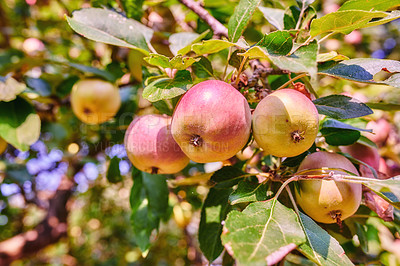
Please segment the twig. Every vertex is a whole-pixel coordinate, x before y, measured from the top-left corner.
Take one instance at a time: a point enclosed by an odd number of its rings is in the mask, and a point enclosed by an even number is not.
[[[297,215],[300,216],[300,213],[295,200],[289,187],[286,186],[285,188],[288,194]]]
[[[324,41],[330,37],[337,32],[332,32],[328,34],[324,36],[324,37],[319,40],[318,39],[318,44],[322,43]]]
[[[238,75],[237,75],[235,83],[237,87],[238,86],[240,78],[240,75],[246,62],[248,57],[246,56],[245,56],[242,61],[238,71]]]
[[[289,85],[296,80],[304,77],[308,75],[306,73],[302,73],[304,74],[301,74],[291,79],[282,85],[276,90],[278,90],[282,89]]]
[[[204,21],[210,26],[214,33],[214,35],[228,37],[228,29],[210,14],[207,10],[202,7],[199,3],[192,0],[180,0],[178,1],[190,9],[195,13]]]

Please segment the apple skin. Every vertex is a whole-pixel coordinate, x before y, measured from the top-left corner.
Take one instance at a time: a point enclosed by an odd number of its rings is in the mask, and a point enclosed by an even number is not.
[[[304,94],[292,89],[283,89],[274,92],[262,100],[257,106],[253,114],[253,135],[257,143],[265,152],[265,154],[270,154],[279,157],[289,157],[296,156],[304,152],[310,148],[314,142],[318,132],[319,122],[318,112],[314,104]]]
[[[121,105],[121,100],[118,88],[108,82],[98,79],[85,79],[77,82],[74,86],[71,93],[71,104],[74,114],[83,122],[87,124],[100,124],[109,120],[117,113]]]
[[[357,159],[367,164],[377,170],[379,169],[380,160],[380,156],[378,150],[372,147],[364,145],[359,143],[357,143],[347,146],[342,146],[340,149],[344,152],[349,154],[356,159]]]
[[[0,137],[0,154],[4,153],[4,152],[6,149],[8,145],[8,144],[4,139]]]
[[[372,129],[374,134],[368,134],[368,138],[378,145],[381,145],[385,143],[389,136],[391,130],[391,126],[389,122],[384,119],[380,119],[376,121],[369,121],[366,127],[368,129]]]
[[[343,220],[354,214],[357,210],[361,202],[362,192],[362,185],[358,184],[331,180],[303,180],[298,182],[300,190],[295,192],[297,202],[304,212],[317,222],[324,223],[333,223],[338,222],[334,215],[339,214],[339,219]],[[307,169],[328,168],[338,168],[343,169],[358,175],[358,171],[350,161],[344,156],[334,153],[320,151],[311,154],[306,157],[300,165],[298,169],[299,173]],[[309,171],[305,174],[311,175],[315,175],[332,172],[330,170]],[[349,174],[343,171],[335,170],[334,173],[347,175]]]
[[[144,115],[133,120],[126,131],[124,141],[126,151],[129,159],[135,167],[142,171],[155,174],[172,174],[178,172],[188,165],[189,159],[182,151],[171,135],[170,129],[171,117],[164,115]]]
[[[178,103],[173,115],[171,129],[174,138],[181,148],[184,153],[192,160],[199,163],[222,161],[226,160],[232,157],[245,146],[250,136],[251,124],[251,114],[249,106],[244,96],[229,84],[222,81],[208,80],[200,83],[194,86],[187,92],[183,96]]]

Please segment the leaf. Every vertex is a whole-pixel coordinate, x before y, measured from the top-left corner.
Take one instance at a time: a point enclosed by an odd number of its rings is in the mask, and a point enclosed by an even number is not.
[[[27,181],[32,181],[33,177],[32,176],[28,171],[26,165],[22,164],[7,164],[6,173],[6,178],[11,180],[10,181],[13,183],[17,183],[21,185],[22,185]]]
[[[153,30],[134,20],[126,18],[118,13],[106,9],[94,8],[85,8],[73,12],[71,17],[66,17],[71,28],[78,33],[91,40],[138,50],[145,54],[148,54],[150,41],[153,35]]]
[[[191,49],[192,44],[199,42],[201,40],[206,37],[206,36],[210,31],[211,30],[207,30],[200,34],[196,33],[186,32],[175,33],[171,35],[170,34],[169,41],[170,45],[169,46],[171,51],[175,56],[179,54],[184,55],[188,53]]]
[[[158,79],[154,81],[144,88],[142,96],[151,102],[154,102],[166,99],[171,99],[182,94],[186,92],[187,86],[192,83],[190,72],[186,70],[179,70],[173,79],[169,78],[164,78]]]
[[[230,40],[234,43],[238,41],[242,34],[249,21],[257,7],[260,4],[261,0],[240,0],[239,4],[237,5],[233,14],[229,20],[228,25],[228,35]]]
[[[3,101],[8,102],[16,99],[16,96],[25,90],[26,88],[25,84],[19,82],[14,79],[15,78],[9,77],[5,77],[7,78],[0,77],[0,101]]]
[[[293,46],[293,39],[292,34],[288,31],[276,31],[269,34],[267,34],[256,45],[266,49],[269,55],[287,55],[291,50]]]
[[[230,254],[237,259],[238,263],[247,265],[252,264],[258,264],[265,265],[266,259],[269,255],[290,244],[300,245],[306,241],[305,235],[301,227],[297,216],[292,209],[286,207],[274,199],[269,201],[251,203],[242,213],[235,210],[230,212],[225,222],[224,232],[222,235],[222,242]]]
[[[14,100],[9,102],[0,102],[0,137],[1,137],[16,148],[22,151],[27,151],[31,145],[39,139],[41,124],[40,117],[36,113],[33,107],[25,100],[19,97]]]
[[[380,59],[360,58],[356,59],[352,59],[343,61],[332,66],[326,67],[326,68],[322,66],[319,71],[320,74],[325,74],[331,76],[337,77],[359,82],[367,83],[382,84],[389,85],[395,87],[400,88],[400,61]],[[378,80],[374,79],[374,76],[382,71],[391,74],[387,78],[382,80]]]
[[[374,1],[368,0],[349,0],[345,2],[344,2],[340,8],[339,7],[339,11],[348,10],[356,10],[375,11],[386,11],[395,7],[400,6],[400,0],[372,0]]]
[[[330,61],[341,61],[350,59],[347,56],[339,54],[335,51],[330,51],[332,52],[319,54],[317,56],[317,62],[320,63]]]
[[[238,187],[233,191],[229,198],[230,203],[233,205],[240,203],[252,202],[259,201],[263,201],[268,199],[269,197],[267,194],[267,184],[265,183],[258,183],[252,182],[248,180],[243,180],[238,183]]]
[[[179,70],[184,70],[191,66],[194,62],[198,61],[200,59],[195,59],[191,57],[186,57],[184,58],[180,55],[178,55],[176,56],[170,60],[171,68]]]
[[[315,1],[316,0],[296,0],[296,1],[300,7],[304,8],[305,9]]]
[[[219,188],[226,187],[230,187],[236,185],[240,180],[245,173],[238,168],[231,166],[225,166],[217,171],[211,176],[210,181],[217,184],[216,185],[215,187]]]
[[[330,117],[336,119],[347,119],[365,116],[373,113],[373,111],[365,104],[354,98],[349,97],[344,95],[331,95],[319,98],[313,101],[319,113]]]
[[[341,146],[350,145],[354,143],[359,139],[361,135],[359,131],[355,130],[348,129],[328,128],[321,128],[320,131],[325,138],[325,140],[329,145],[336,146]]]
[[[389,13],[378,11],[349,10],[343,11],[338,11],[330,13],[318,19],[314,19],[311,23],[310,30],[310,36],[314,37],[321,34],[331,32],[336,32],[340,33],[347,34],[356,29],[362,28],[367,25],[367,23],[373,19],[386,17]]]
[[[211,77],[215,74],[213,74],[213,69],[211,63],[206,57],[202,56],[200,56],[200,60],[196,62],[193,63],[192,68],[194,74],[199,78],[206,78]]]
[[[270,56],[271,61],[277,66],[281,69],[289,71],[295,73],[308,73],[312,78],[316,78],[317,70],[317,61],[316,63],[318,49],[318,45],[316,39],[307,45],[299,48],[292,54],[288,56]]]
[[[140,20],[143,14],[143,6],[144,0],[121,0],[121,3],[125,11],[128,18],[132,18],[136,20]]]
[[[349,124],[333,119],[325,119],[322,124],[321,127],[322,128],[331,128],[346,129],[362,131],[367,132],[373,133],[371,129],[366,129],[355,127]]]
[[[227,214],[229,210],[228,198],[232,191],[232,189],[221,189],[211,188],[206,198],[202,207],[198,235],[199,233],[199,238],[200,248],[206,258],[211,262],[215,260],[219,256],[223,250],[223,247],[221,241],[221,235],[223,227],[221,223],[225,219]]]
[[[84,65],[75,63],[68,63],[69,66],[84,73],[91,73],[95,75],[103,78],[111,82],[115,82],[116,81],[116,77],[110,73],[104,70],[99,69],[97,68]]]
[[[119,165],[120,159],[116,156],[114,156],[110,161],[106,177],[107,177],[107,180],[111,183],[117,183],[123,180],[120,172]]]
[[[373,109],[375,109],[387,111],[399,111],[400,109],[400,104],[392,103],[376,102],[378,103],[368,103],[370,102],[364,104],[368,105],[367,106]]]
[[[26,82],[27,86],[35,91],[41,96],[46,97],[51,95],[51,88],[50,84],[46,81],[42,79],[38,78],[34,78],[28,77],[27,79],[26,77]]]
[[[307,238],[307,242],[299,246],[298,250],[304,255],[311,260],[319,265],[329,266],[332,265],[340,266],[353,265],[349,258],[344,254],[344,251],[338,241],[331,236],[323,229],[319,226],[310,218],[306,215],[300,212],[300,221]]]
[[[362,27],[363,28],[375,26],[381,25],[387,23],[388,23],[399,18],[400,18],[400,11],[396,10],[395,10],[391,12],[386,16],[386,17],[379,20],[374,20],[369,22],[369,23]]]
[[[159,54],[152,53],[148,55],[150,56],[143,59],[148,63],[155,66],[159,66],[163,68],[171,68],[171,65],[169,61],[169,58],[163,55]]]
[[[285,11],[281,9],[271,8],[260,6],[258,8],[263,14],[266,20],[278,30],[284,30],[284,24],[283,20]]]
[[[222,50],[230,47],[235,45],[236,44],[225,40],[220,40],[214,39],[212,40],[202,41],[202,43],[193,44],[191,48],[197,55],[209,54],[216,53]]]
[[[161,175],[153,175],[142,172],[136,170],[138,174],[132,174],[134,177],[134,183],[131,190],[130,202],[132,211],[131,220],[136,243],[143,252],[146,252],[150,247],[150,236],[153,230],[158,228],[161,216],[162,218],[167,211],[168,203],[168,188],[166,182],[165,177]]]

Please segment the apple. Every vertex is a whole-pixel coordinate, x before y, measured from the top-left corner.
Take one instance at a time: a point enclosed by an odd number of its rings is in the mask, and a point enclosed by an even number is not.
[[[384,119],[380,119],[376,121],[369,121],[366,127],[368,129],[372,129],[374,134],[368,134],[368,138],[378,145],[381,145],[385,143],[389,136],[389,134],[391,130],[391,126],[389,122]]]
[[[357,159],[367,164],[377,170],[379,169],[380,157],[378,150],[372,147],[364,145],[359,143],[357,143],[347,146],[342,146],[340,149],[344,152],[349,154],[356,159]]]
[[[298,182],[300,188],[295,193],[297,202],[304,212],[317,222],[326,223],[333,223],[342,221],[355,213],[360,205],[362,194],[362,185],[360,184],[330,180],[303,180]],[[299,174],[315,175],[327,173],[331,172],[332,170],[315,170],[306,172],[301,172],[308,169],[318,169],[323,168],[338,169],[342,169],[358,175],[358,171],[350,161],[344,156],[334,153],[319,151],[309,155],[303,160],[298,169]],[[333,170],[334,173],[338,174],[349,175],[345,171]]]
[[[124,141],[126,151],[129,159],[135,167],[142,171],[154,174],[172,174],[178,172],[188,165],[189,159],[182,151],[173,138],[170,129],[171,117],[164,115],[144,115],[133,120],[126,131]]]
[[[115,116],[119,109],[121,104],[121,100],[118,88],[111,83],[98,79],[85,79],[77,82],[74,86],[71,93],[71,104],[74,114],[83,122],[89,124],[100,124],[109,120]]]
[[[249,106],[246,99],[242,94],[229,84],[222,81],[212,80],[208,80],[200,83],[194,86],[187,92],[183,95],[175,109],[172,120],[171,129],[173,137],[186,155],[192,160],[199,163],[222,161],[226,160],[232,157],[245,146],[250,136],[251,124],[251,114]]]
[[[257,143],[265,152],[265,154],[270,154],[279,157],[290,157],[298,155],[304,152],[310,148],[314,142],[318,132],[319,120],[318,112],[315,106],[310,99],[300,92],[292,89],[283,89],[274,92],[263,99],[257,106],[253,114],[253,135]]]

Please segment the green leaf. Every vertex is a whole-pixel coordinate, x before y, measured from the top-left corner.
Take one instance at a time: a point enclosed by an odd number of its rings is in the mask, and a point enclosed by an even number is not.
[[[361,249],[362,247],[363,252],[368,253],[368,240],[366,224],[365,226],[357,222],[355,222],[356,232],[357,235],[360,243]]]
[[[243,180],[238,183],[238,186],[232,193],[229,197],[229,202],[233,205],[240,203],[245,203],[249,202],[262,201],[266,200],[270,197],[267,196],[267,189],[268,187],[266,183],[260,183],[252,182],[248,180]]]
[[[159,66],[163,68],[171,68],[171,65],[169,61],[169,58],[163,55],[159,54],[152,53],[148,55],[150,56],[143,59],[148,63],[155,66]]]
[[[365,116],[373,113],[373,111],[365,104],[354,98],[349,97],[344,95],[331,95],[319,98],[313,101],[319,113],[330,117],[336,119],[347,119]]]
[[[191,49],[198,55],[209,54],[216,53],[222,50],[230,47],[235,45],[237,44],[224,40],[220,40],[214,39],[212,40],[202,41],[202,43],[192,44]]]
[[[316,63],[318,48],[318,44],[316,40],[315,40],[306,45],[299,48],[292,54],[288,56],[276,55],[278,56],[270,56],[271,61],[277,66],[281,69],[289,71],[295,73],[308,73],[312,78],[316,78],[317,70],[317,61]]]
[[[187,57],[183,58],[180,54],[176,56],[171,59],[163,55],[151,53],[149,57],[144,58],[145,61],[150,64],[155,66],[159,66],[164,68],[168,68],[180,70],[184,70],[191,66],[194,62],[198,61],[200,59],[195,59],[191,57]]]
[[[228,33],[229,39],[233,42],[237,42],[241,36],[243,32],[254,12],[259,4],[260,4],[261,0],[240,0],[239,4],[237,5],[233,14],[229,20],[228,25]]]
[[[221,189],[211,188],[206,198],[202,207],[201,214],[201,218],[199,226],[199,238],[200,248],[203,253],[207,259],[211,262],[215,260],[219,256],[223,250],[223,247],[221,241],[222,225],[222,221],[225,220],[227,214],[229,210],[228,198],[232,191],[232,189]]]
[[[206,57],[202,56],[201,56],[199,61],[193,63],[192,68],[194,74],[199,78],[206,78],[211,77],[215,74],[213,74],[213,69],[211,63]]]
[[[346,79],[358,82],[369,83],[382,84],[389,85],[395,87],[400,88],[400,61],[380,59],[360,58],[354,59],[346,60],[328,67],[321,66],[318,73],[345,79]],[[386,74],[389,76],[382,78],[376,78],[380,74]]]
[[[27,79],[26,77],[26,82],[27,86],[37,92],[40,96],[47,97],[51,95],[51,88],[50,84],[46,81],[42,79],[38,78],[34,78],[28,77]]]
[[[99,69],[94,67],[86,66],[81,64],[73,63],[68,63],[69,66],[84,73],[91,73],[95,75],[103,78],[111,82],[115,82],[116,81],[116,77],[107,71]]]
[[[16,183],[22,185],[27,181],[31,181],[33,179],[32,175],[28,172],[26,165],[22,164],[7,164],[6,173],[6,180],[9,179],[12,183]]]
[[[311,260],[319,265],[334,266],[334,265],[339,266],[353,265],[349,258],[344,254],[344,251],[338,241],[331,236],[323,229],[319,226],[310,218],[306,215],[300,212],[300,221],[307,238],[307,242],[299,246],[298,249],[301,253]]]
[[[1,137],[16,148],[23,151],[27,151],[31,145],[39,139],[41,124],[40,117],[36,113],[33,107],[25,100],[19,97],[14,100],[9,102],[0,102],[0,137]]]
[[[118,157],[114,156],[110,161],[106,177],[107,177],[107,180],[111,183],[117,183],[123,180],[120,172],[119,165],[120,160]]]
[[[170,60],[171,68],[179,70],[184,70],[191,66],[191,65],[199,60],[200,59],[195,59],[191,57],[187,57],[183,58],[182,55],[178,55],[176,56]]]
[[[338,11],[330,13],[318,19],[314,19],[311,23],[310,30],[310,36],[314,37],[321,34],[331,32],[336,32],[340,33],[347,34],[356,29],[364,27],[373,19],[387,17],[389,13],[378,11],[349,10],[343,11]]]
[[[265,35],[261,41],[256,44],[256,45],[261,47],[267,50],[268,54],[273,55],[282,55],[284,56],[288,54],[291,50],[293,46],[293,38],[292,34],[288,31],[276,31]]]
[[[0,77],[0,101],[4,101],[8,102],[13,100],[17,98],[15,97],[26,89],[26,85],[17,81],[11,77],[5,77],[7,78]]]
[[[128,18],[132,18],[136,20],[140,20],[143,14],[143,6],[144,0],[121,0],[121,3],[125,11]]]
[[[332,52],[319,54],[317,56],[317,62],[320,63],[321,63],[329,61],[341,61],[350,59],[347,56],[339,54],[335,51],[330,51]]]
[[[386,14],[389,14],[384,18],[378,20],[374,20],[363,26],[362,28],[370,27],[375,26],[381,25],[387,23],[388,23],[399,18],[400,18],[400,12],[399,10],[395,10]]]
[[[215,187],[220,187],[218,188],[225,187],[230,187],[235,185],[243,178],[242,176],[246,174],[238,168],[231,166],[225,166],[217,171],[211,176],[210,181],[217,184],[216,185]]]
[[[400,6],[400,0],[372,0],[374,1],[368,0],[349,0],[345,2],[344,2],[342,6],[339,9],[339,11],[348,10],[356,10],[375,11],[386,11],[395,7]]]
[[[379,102],[377,103],[365,103],[367,106],[373,109],[375,109],[387,111],[399,111],[400,109],[400,104],[393,103],[389,103]]]
[[[266,20],[278,30],[280,30],[278,31],[284,30],[284,20],[283,22],[285,11],[281,9],[271,8],[260,6],[259,5],[259,9],[263,14]]]
[[[153,30],[134,20],[126,18],[118,13],[106,9],[94,8],[86,8],[72,12],[72,17],[67,17],[67,20],[72,29],[78,33],[91,40],[138,50],[145,54],[148,54],[150,41],[153,35]]]
[[[186,70],[179,70],[173,79],[169,78],[164,78],[158,79],[154,81],[144,88],[143,95],[144,98],[152,102],[154,102],[166,99],[171,99],[182,94],[186,92],[188,85],[192,83],[190,72]]]
[[[301,11],[298,6],[291,6],[287,8],[286,8],[284,16],[284,29],[286,30],[295,29],[297,22],[299,19],[300,13]]]
[[[367,132],[373,133],[371,129],[366,129],[355,127],[349,124],[333,119],[325,119],[321,125],[321,128],[331,128],[346,129],[362,131]]]
[[[355,130],[348,129],[328,128],[321,128],[320,131],[325,138],[325,140],[329,145],[336,146],[341,146],[350,145],[354,143],[359,139],[361,135],[359,131]]]
[[[166,182],[165,177],[161,175],[153,175],[141,172],[136,170],[136,174],[133,173],[134,179],[134,183],[131,190],[130,202],[132,211],[131,220],[136,243],[143,252],[146,252],[150,247],[150,236],[153,230],[158,229],[160,218],[164,216],[168,207],[168,188]]]
[[[170,45],[169,46],[171,51],[175,56],[179,54],[184,55],[188,53],[191,49],[192,44],[199,42],[201,40],[206,37],[210,30],[207,30],[202,33],[201,34],[189,32],[185,32],[175,33],[171,35],[170,34],[169,41]]]
[[[143,184],[146,190],[147,197],[149,202],[149,207],[153,212],[156,216],[160,217],[164,216],[168,208],[168,198],[169,192],[165,176],[163,175],[155,175],[143,172]]]
[[[239,264],[250,265],[265,265],[267,257],[281,248],[288,246],[289,244],[300,245],[306,241],[304,233],[301,227],[297,216],[292,209],[286,207],[274,199],[268,201],[251,203],[243,212],[235,211],[230,212],[225,222],[224,232],[222,236],[222,241],[225,247],[236,259]]]

